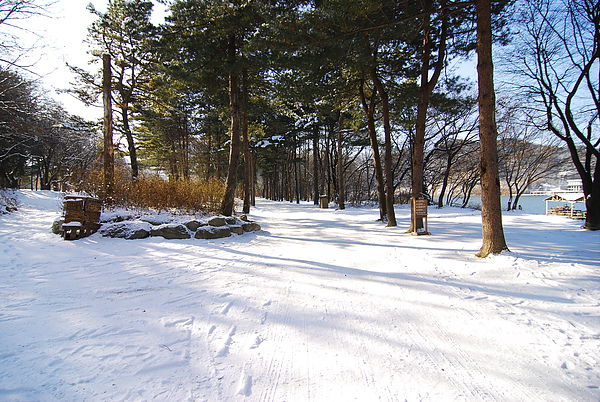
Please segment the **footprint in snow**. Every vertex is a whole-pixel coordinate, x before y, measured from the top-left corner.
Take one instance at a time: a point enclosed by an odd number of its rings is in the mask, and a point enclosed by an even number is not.
[[[253,341],[249,348],[251,349],[255,349],[258,348],[263,341],[263,339],[259,336],[257,335]]]
[[[223,308],[221,311],[221,314],[225,315],[228,314],[228,313],[231,308],[233,304],[233,302],[228,302]]]
[[[252,392],[251,393],[252,383],[252,377],[246,373],[245,369],[241,375],[238,386],[237,394],[240,395],[246,396],[250,396]]]

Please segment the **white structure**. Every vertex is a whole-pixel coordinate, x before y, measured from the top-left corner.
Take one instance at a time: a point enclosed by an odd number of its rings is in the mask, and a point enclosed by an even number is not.
[[[570,192],[581,192],[583,191],[582,184],[580,179],[571,179],[567,180],[567,191]]]
[[[567,216],[576,219],[583,219],[585,216],[584,211],[574,209],[576,202],[585,202],[585,198],[583,193],[556,193],[545,199],[546,207],[546,215],[556,215]],[[549,202],[556,202],[564,204],[554,207],[549,207]],[[570,205],[564,205],[568,203]]]

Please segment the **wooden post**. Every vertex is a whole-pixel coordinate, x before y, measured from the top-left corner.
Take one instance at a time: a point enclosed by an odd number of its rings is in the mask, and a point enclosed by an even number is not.
[[[104,188],[106,201],[110,203],[113,194],[114,180],[114,158],[113,135],[112,106],[112,102],[111,89],[112,91],[111,56],[108,54],[103,54],[103,91],[104,121],[103,129],[104,141],[103,162],[104,184]]]
[[[410,233],[413,235],[428,235],[432,234],[428,231],[428,224],[427,217],[428,213],[427,209],[428,203],[427,199],[421,196],[422,197],[411,197],[411,226],[412,230]]]

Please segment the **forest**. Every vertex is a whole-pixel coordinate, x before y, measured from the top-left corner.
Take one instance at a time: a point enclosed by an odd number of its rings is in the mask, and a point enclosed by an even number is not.
[[[326,197],[343,210],[346,205],[377,204],[383,224],[397,226],[393,204],[410,202],[411,197],[424,197],[430,205],[467,207],[474,193],[481,196],[484,245],[479,254],[483,256],[506,249],[502,227],[500,193],[510,195],[508,209],[515,209],[530,186],[569,168],[581,179],[586,206],[585,229],[600,229],[600,159],[599,111],[600,9],[594,0],[475,1],[447,0],[290,0],[270,1],[172,0],[163,24],[152,24],[152,0],[110,0],[105,12],[89,7],[96,20],[89,28],[90,66],[69,65],[77,77],[69,91],[88,105],[104,104],[104,121],[90,122],[66,112],[60,105],[46,97],[19,61],[18,39],[4,34],[1,45],[0,94],[0,187],[38,187],[87,191],[115,204],[210,209],[230,216],[235,210],[235,197],[243,201],[242,212],[248,212],[258,196],[273,200],[298,202]],[[43,12],[43,6],[33,0],[5,0],[0,5],[0,29],[29,14]],[[417,230],[423,222],[415,221],[409,231]]]
[[[0,0],[0,401],[228,401],[600,401],[600,2],[589,0]]]

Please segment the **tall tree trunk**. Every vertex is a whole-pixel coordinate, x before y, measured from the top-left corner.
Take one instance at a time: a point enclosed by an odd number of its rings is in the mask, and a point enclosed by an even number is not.
[[[392,169],[392,158],[391,129],[389,113],[389,103],[387,93],[374,68],[371,72],[371,79],[382,101],[382,110],[384,127],[385,143],[384,169],[385,177],[386,209],[388,221],[387,226],[390,227],[397,226],[394,207],[394,191]]]
[[[248,84],[248,75],[246,70],[244,70],[242,79],[243,89],[243,95],[242,127],[243,148],[244,158],[244,190],[243,213],[248,214],[250,211],[251,199],[252,161],[249,144],[248,117],[248,98],[249,100],[248,91],[249,91]]]
[[[294,146],[293,150],[292,159],[294,179],[294,194],[296,201],[297,205],[298,204],[300,203],[300,193],[298,172],[297,153],[297,139],[296,135],[294,135],[293,140],[293,146]]]
[[[325,153],[325,158],[326,182],[326,194],[329,201],[331,201],[331,190],[330,157],[330,135],[329,130],[326,130]]]
[[[590,230],[600,230],[600,158],[596,158],[593,179],[584,190],[586,210],[586,218],[584,228]]]
[[[370,142],[373,153],[373,158],[372,158],[376,182],[377,191],[379,203],[380,219],[383,223],[386,217],[386,203],[383,172],[376,129],[374,115],[375,109],[376,91],[373,91],[370,103],[368,103],[364,92],[364,86],[361,82],[360,91],[361,100],[367,119],[367,124]]]
[[[135,181],[139,176],[139,168],[137,156],[137,152],[132,132],[130,127],[129,120],[129,111],[127,107],[121,108],[121,112],[123,127],[123,131],[125,135],[128,146],[128,149],[130,158],[131,170],[132,177]]]
[[[230,67],[232,70],[229,74],[229,91],[231,118],[231,135],[230,150],[228,172],[225,191],[222,202],[221,209],[221,213],[226,216],[230,216],[233,214],[235,193],[237,182],[237,172],[239,160],[240,148],[240,108],[239,97],[240,93],[239,86],[239,77],[234,65],[237,51],[235,38],[232,34],[229,41],[228,54],[230,61]]]
[[[313,201],[314,205],[319,205],[319,162],[319,146],[318,148],[319,140],[319,131],[320,129],[318,125],[315,125],[313,131],[313,192]]]
[[[496,254],[508,249],[503,231],[500,197],[500,183],[498,171],[497,130],[495,116],[495,98],[493,74],[492,49],[491,0],[477,0],[476,5],[477,19],[477,49],[478,61],[477,68],[479,97],[478,95],[481,152],[480,163],[482,198],[482,226],[483,244],[478,254],[479,257],[485,257],[491,254]]]
[[[444,65],[447,31],[447,27],[445,14],[443,15],[438,58],[430,80],[429,73],[431,62],[431,16],[433,3],[432,0],[423,0],[424,15],[423,30],[419,100],[417,107],[417,114],[415,126],[415,134],[413,146],[412,161],[412,186],[411,191],[413,197],[418,197],[420,193],[425,192],[423,179],[424,169],[424,157],[426,122],[430,97],[436,85]],[[424,227],[423,218],[414,218],[416,228],[411,227],[408,232],[413,232]],[[411,226],[413,221],[411,218]]]
[[[113,135],[112,104],[112,75],[111,56],[108,54],[103,54],[103,104],[104,108],[103,123],[104,148],[103,153],[103,172],[105,201],[111,203],[114,187],[114,158]]]
[[[438,207],[441,208],[444,206],[444,196],[446,192],[448,185],[449,178],[452,164],[452,157],[448,155],[446,167],[444,171],[444,174],[442,183],[438,200]]]
[[[256,172],[256,158],[255,156],[251,154],[250,158],[252,162],[251,165],[251,206],[255,206],[256,204],[256,185],[257,181]]]
[[[184,180],[189,180],[190,176],[189,161],[189,129],[187,113],[186,111],[182,122],[182,126],[180,131],[181,135],[180,145],[181,163],[181,169],[182,175]]]
[[[340,115],[339,119],[337,135],[337,147],[338,161],[337,165],[338,199],[338,207],[341,211],[345,209],[345,192],[344,171],[343,150],[343,146],[342,142],[343,138],[342,126],[343,118],[343,114],[340,110]]]

